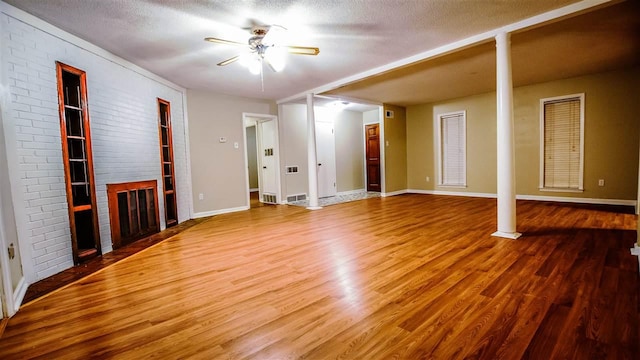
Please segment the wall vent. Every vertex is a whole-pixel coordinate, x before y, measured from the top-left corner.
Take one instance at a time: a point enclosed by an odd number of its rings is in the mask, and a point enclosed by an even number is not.
[[[276,196],[277,195],[264,193],[263,196],[263,203],[277,204],[276,203]]]
[[[299,166],[286,166],[286,174],[294,174],[299,172],[298,167]]]
[[[290,202],[303,201],[307,199],[307,195],[305,194],[298,194],[296,195],[291,195],[287,196],[287,202],[292,203]]]

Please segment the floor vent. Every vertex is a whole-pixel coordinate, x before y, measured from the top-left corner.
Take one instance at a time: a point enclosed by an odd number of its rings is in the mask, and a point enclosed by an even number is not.
[[[263,194],[263,202],[265,203],[276,204],[276,195],[272,194]]]
[[[287,196],[287,202],[291,202],[302,201],[307,199],[307,195],[305,194],[296,194],[298,195],[293,195]]]

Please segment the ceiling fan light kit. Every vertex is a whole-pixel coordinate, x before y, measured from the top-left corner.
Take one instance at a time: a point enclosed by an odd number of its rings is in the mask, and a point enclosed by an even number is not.
[[[266,62],[274,72],[280,72],[286,67],[286,57],[287,53],[299,55],[310,55],[314,56],[319,54],[319,49],[315,47],[291,46],[279,45],[283,40],[286,29],[278,25],[254,27],[252,30],[252,35],[246,44],[229,40],[208,37],[203,40],[228,45],[240,46],[247,47],[248,51],[223,61],[217,64],[219,66],[225,66],[237,61],[243,66],[247,67],[250,73],[257,75],[262,74],[263,62]]]

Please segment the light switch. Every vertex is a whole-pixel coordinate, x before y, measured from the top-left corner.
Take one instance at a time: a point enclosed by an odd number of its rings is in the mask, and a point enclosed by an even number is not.
[[[238,142],[234,142],[234,148],[237,149],[239,148],[239,143]]]

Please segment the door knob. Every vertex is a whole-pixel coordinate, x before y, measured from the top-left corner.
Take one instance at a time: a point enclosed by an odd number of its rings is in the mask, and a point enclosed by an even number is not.
[[[263,166],[263,169],[267,169],[267,166]]]
[[[318,166],[321,166],[323,164],[319,163]]]

